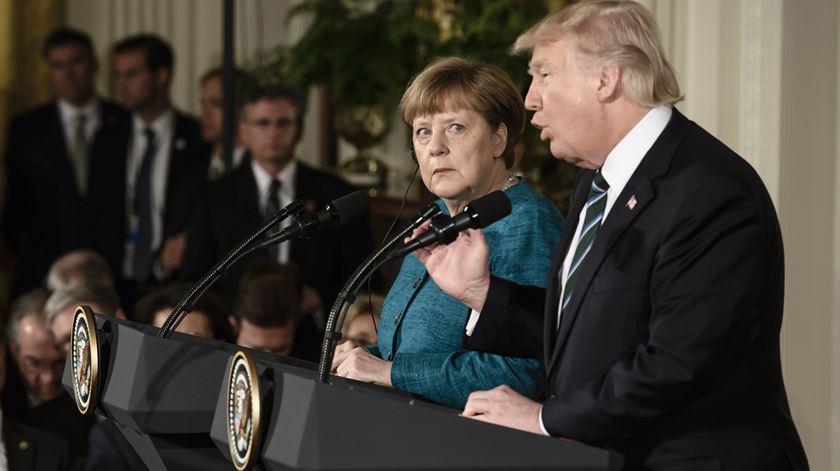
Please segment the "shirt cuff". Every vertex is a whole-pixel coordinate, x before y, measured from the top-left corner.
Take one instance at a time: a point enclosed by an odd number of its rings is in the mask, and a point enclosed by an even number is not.
[[[465,328],[466,336],[471,336],[480,317],[480,312],[473,310],[471,310],[470,316],[467,323]]]
[[[539,425],[542,433],[546,436],[551,436],[544,426],[542,415],[543,409],[541,405],[539,416]]]

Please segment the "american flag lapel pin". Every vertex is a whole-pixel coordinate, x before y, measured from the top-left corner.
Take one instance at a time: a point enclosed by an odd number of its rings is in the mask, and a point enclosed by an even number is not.
[[[635,207],[637,203],[637,199],[636,199],[635,195],[632,195],[625,205],[629,210],[633,210]]]

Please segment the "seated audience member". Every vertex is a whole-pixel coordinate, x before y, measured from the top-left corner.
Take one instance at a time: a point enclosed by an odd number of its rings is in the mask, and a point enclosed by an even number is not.
[[[360,295],[355,303],[351,305],[346,314],[342,328],[342,340],[351,342],[358,347],[366,347],[377,344],[377,326],[379,321],[383,303],[383,296],[374,294],[369,298],[365,295]]]
[[[14,304],[6,333],[13,362],[15,371],[10,373],[4,395],[3,410],[9,417],[27,425],[59,435],[65,439],[69,447],[71,459],[78,461],[84,460],[88,447],[88,436],[94,421],[94,416],[84,416],[79,413],[72,398],[64,391],[61,382],[65,359],[46,323],[44,308],[46,301],[46,293],[40,289],[21,296]],[[19,380],[17,392],[12,388],[15,380]]]
[[[236,343],[242,346],[300,358],[301,349],[309,345],[296,345],[296,335],[301,313],[302,290],[299,272],[294,266],[266,263],[253,266],[243,277],[234,321],[237,333]],[[303,355],[306,359],[310,359],[311,355]]]
[[[59,289],[51,294],[46,303],[45,312],[47,325],[51,331],[57,345],[65,356],[69,351],[73,321],[77,307],[81,305],[88,305],[97,314],[108,316],[114,316],[124,319],[125,315],[121,309],[118,295],[112,286],[84,280],[80,280],[68,286]]]
[[[113,275],[107,262],[101,255],[89,250],[74,250],[61,256],[51,265],[47,277],[47,288],[51,293],[70,285],[79,280],[83,280],[109,286],[114,286]]]
[[[14,471],[47,471],[67,469],[70,464],[67,445],[64,439],[54,434],[23,425],[9,419],[2,412],[0,407],[0,416],[2,416],[2,434],[0,434],[0,469]],[[5,363],[6,351],[4,338],[0,335],[0,391],[4,390],[6,377],[6,368]]]
[[[233,335],[227,312],[222,302],[211,292],[206,292],[194,304],[192,312],[183,318],[175,331],[186,334],[229,342],[233,342]],[[157,290],[141,299],[135,308],[136,320],[160,328],[188,290],[189,285],[176,285]]]
[[[202,138],[213,146],[211,151],[207,175],[209,180],[214,180],[231,170],[238,168],[245,159],[247,151],[240,139],[238,130],[234,130],[234,145],[231,166],[227,168],[228,164],[223,154],[223,123],[224,113],[223,90],[223,69],[219,67],[207,71],[202,77],[200,83],[200,102],[201,110],[200,121]],[[244,97],[255,84],[255,80],[242,69],[234,69],[234,109],[238,115]]]

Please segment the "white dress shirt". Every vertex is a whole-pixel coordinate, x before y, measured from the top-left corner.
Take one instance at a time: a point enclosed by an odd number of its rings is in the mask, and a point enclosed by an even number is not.
[[[152,240],[152,249],[153,253],[161,247],[163,236],[163,219],[166,201],[167,182],[170,163],[172,142],[175,130],[175,113],[170,109],[163,113],[151,123],[148,124],[137,115],[133,115],[133,131],[129,145],[126,178],[126,210],[129,217],[134,211],[135,184],[147,144],[144,129],[149,126],[155,133],[155,156],[151,172]],[[123,266],[123,272],[129,279],[133,278],[134,241],[127,241]]]
[[[297,166],[296,162],[293,158],[277,175],[273,176],[268,173],[263,167],[253,160],[251,160],[251,167],[257,184],[260,214],[265,216],[269,192],[269,188],[273,179],[278,179],[281,183],[281,187],[279,193],[281,209],[295,200],[295,179]],[[277,263],[287,263],[289,260],[289,250],[290,242],[287,241],[279,245],[278,256]],[[287,218],[281,223],[280,227],[285,229],[291,222],[291,218]],[[272,229],[271,233],[276,232]]]
[[[212,180],[222,175],[225,171],[225,163],[220,154],[211,154],[210,164],[208,167],[208,178]],[[243,146],[238,146],[233,149],[232,156],[232,165],[231,169],[235,169],[239,167],[245,155],[247,148]],[[220,149],[218,153],[222,153]]]

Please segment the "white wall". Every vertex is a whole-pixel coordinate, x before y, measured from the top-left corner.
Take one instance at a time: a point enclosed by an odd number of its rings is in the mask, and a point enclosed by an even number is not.
[[[678,72],[686,98],[679,108],[747,159],[758,170],[776,203],[785,239],[787,267],[786,311],[782,334],[783,367],[793,412],[813,470],[840,469],[840,380],[840,204],[840,165],[836,165],[840,156],[840,94],[836,88],[840,78],[840,9],[836,0],[640,0],[653,11],[662,29],[665,46]],[[107,45],[128,33],[146,29],[157,32],[173,41],[178,57],[174,90],[175,102],[183,109],[197,111],[197,79],[203,71],[219,62],[221,46],[221,0],[68,0],[69,23],[92,32],[104,61]],[[255,50],[295,39],[303,25],[284,26],[285,14],[292,0],[238,0],[237,5],[237,58],[250,56]],[[396,125],[391,136],[377,150],[393,167],[406,173],[410,166],[405,151],[407,144],[402,125]],[[317,117],[311,112],[300,154],[307,160],[317,155]],[[345,159],[352,151],[346,146],[339,147]],[[106,72],[99,73],[105,91]]]

